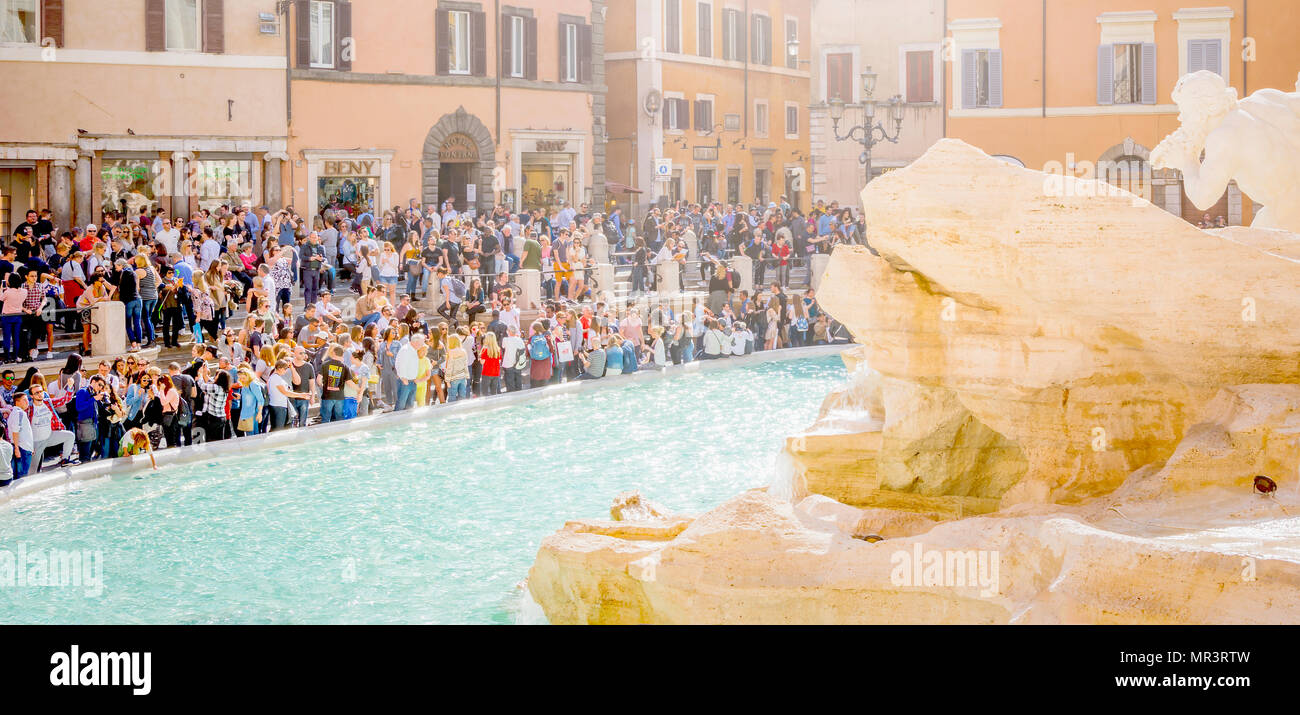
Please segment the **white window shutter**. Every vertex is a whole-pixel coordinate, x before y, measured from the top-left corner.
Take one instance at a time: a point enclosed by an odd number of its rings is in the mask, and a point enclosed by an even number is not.
[[[1141,95],[1142,103],[1150,105],[1156,104],[1157,94],[1156,80],[1157,76],[1156,69],[1156,46],[1152,43],[1143,43],[1141,47],[1142,55],[1142,84]]]
[[[972,50],[962,50],[962,107],[967,109],[976,107],[977,99],[978,68],[976,52]]]
[[[1097,77],[1097,104],[1102,105],[1110,105],[1114,103],[1114,46],[1110,44],[1103,44],[1098,47]]]
[[[1221,60],[1221,40],[1203,40],[1203,46],[1204,68],[1217,74],[1222,75]]]
[[[988,50],[989,74],[988,90],[989,94],[989,107],[1001,107],[1003,103],[1002,62],[1001,49]]]

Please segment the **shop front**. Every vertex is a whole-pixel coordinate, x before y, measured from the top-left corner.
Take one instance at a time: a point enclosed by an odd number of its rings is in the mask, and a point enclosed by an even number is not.
[[[322,215],[326,209],[344,209],[353,217],[366,213],[375,214],[391,206],[389,192],[392,151],[367,151],[361,152],[314,150],[306,150],[301,152],[308,163],[308,203],[314,215]]]
[[[261,162],[253,153],[184,150],[180,151],[104,151],[99,159],[99,211],[121,211],[132,217],[138,216],[142,209],[149,213],[160,206],[176,214],[188,214],[191,210],[206,209],[214,212],[222,206],[252,206],[263,201]]]
[[[524,132],[514,133],[513,146],[515,185],[518,189],[515,209],[527,211],[538,209],[549,211],[559,207],[562,202],[575,206],[589,200],[585,185],[585,135],[579,132]]]
[[[25,217],[26,211],[41,208],[36,206],[36,182],[34,162],[9,164],[0,162],[0,236],[9,237]]]
[[[169,181],[170,169],[157,152],[139,153],[121,153],[105,152],[100,163],[100,211],[125,211],[129,217],[136,217],[143,208],[151,214],[159,204],[160,197],[170,195]],[[171,205],[163,206],[170,210]]]

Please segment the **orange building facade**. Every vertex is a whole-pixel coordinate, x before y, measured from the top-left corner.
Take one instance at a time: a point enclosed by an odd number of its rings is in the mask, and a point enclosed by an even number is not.
[[[1105,177],[1194,222],[1208,213],[1233,225],[1250,223],[1253,203],[1233,184],[1209,212],[1194,207],[1183,193],[1180,173],[1170,170],[1152,171],[1147,164],[1150,150],[1180,125],[1170,94],[1180,75],[1197,70],[1217,71],[1242,97],[1263,87],[1294,91],[1300,66],[1300,46],[1294,35],[1300,24],[1300,4],[1291,0],[1236,0],[1203,5],[1187,0],[1045,0],[948,0],[944,50],[947,97],[945,133],[1030,168],[1071,172],[1080,177],[1106,166]]]
[[[692,202],[773,203],[785,196],[789,205],[806,210],[811,202],[809,135],[811,2],[786,0],[610,0],[608,13],[605,57],[609,91],[608,120],[608,165],[611,182],[640,190],[641,194],[612,194],[610,199],[631,204],[636,214],[652,203],[682,199]]]

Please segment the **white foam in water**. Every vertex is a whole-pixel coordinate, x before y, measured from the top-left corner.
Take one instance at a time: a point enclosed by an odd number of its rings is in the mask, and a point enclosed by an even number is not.
[[[516,625],[550,625],[542,608],[532,596],[526,582],[520,592],[520,600],[516,615]]]
[[[774,477],[768,489],[770,495],[786,502],[794,502],[796,497],[796,479],[798,472],[798,468],[792,456],[784,450],[780,450],[775,458]]]

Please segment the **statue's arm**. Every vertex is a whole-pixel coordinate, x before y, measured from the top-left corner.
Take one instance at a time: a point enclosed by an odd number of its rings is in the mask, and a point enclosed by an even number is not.
[[[1200,210],[1208,210],[1221,198],[1233,176],[1233,154],[1221,138],[1220,133],[1217,131],[1211,134],[1206,144],[1204,162],[1191,161],[1182,167],[1184,191],[1193,204]]]

